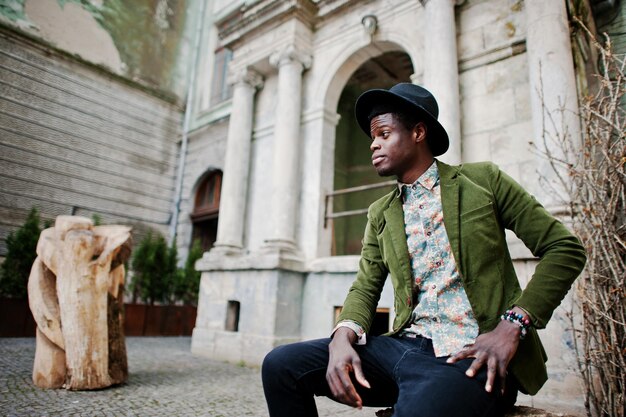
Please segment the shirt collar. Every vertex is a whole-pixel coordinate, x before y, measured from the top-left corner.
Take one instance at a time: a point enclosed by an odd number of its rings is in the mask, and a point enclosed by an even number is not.
[[[405,184],[398,181],[397,185],[401,194],[404,187],[411,188],[415,188],[419,185],[428,190],[432,190],[438,182],[439,178],[439,174],[437,166],[436,161],[433,161],[432,165],[412,184]]]

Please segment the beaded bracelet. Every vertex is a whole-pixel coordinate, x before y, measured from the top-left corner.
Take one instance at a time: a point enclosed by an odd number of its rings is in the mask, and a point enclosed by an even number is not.
[[[524,339],[527,333],[530,326],[530,322],[528,319],[524,319],[524,316],[516,313],[511,310],[507,310],[504,314],[501,315],[501,320],[506,320],[512,323],[517,324],[520,328],[521,333],[520,334],[520,339]]]

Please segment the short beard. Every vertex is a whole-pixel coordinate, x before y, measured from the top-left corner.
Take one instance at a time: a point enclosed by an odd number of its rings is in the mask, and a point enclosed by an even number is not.
[[[394,175],[389,168],[382,167],[380,168],[375,167],[375,169],[377,173],[380,177],[385,177],[392,176]]]

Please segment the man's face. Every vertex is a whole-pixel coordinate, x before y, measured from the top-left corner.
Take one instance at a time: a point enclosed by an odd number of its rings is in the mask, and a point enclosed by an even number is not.
[[[414,168],[418,158],[418,148],[415,141],[415,132],[406,129],[404,126],[392,112],[373,117],[370,123],[370,128],[372,141],[370,147],[372,154],[372,163],[377,172],[380,176],[387,176],[396,175],[401,182],[408,172]]]

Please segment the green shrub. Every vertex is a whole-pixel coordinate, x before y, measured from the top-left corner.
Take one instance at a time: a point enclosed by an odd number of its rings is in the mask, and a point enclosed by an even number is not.
[[[130,289],[134,303],[138,299],[145,303],[153,304],[157,303],[174,304],[178,302],[188,305],[197,303],[200,273],[194,270],[195,261],[202,256],[202,249],[199,241],[194,242],[186,261],[184,268],[177,268],[178,254],[175,240],[169,248],[163,237],[150,232],[140,242],[135,249],[132,258],[131,266],[133,273]]]
[[[91,217],[92,222],[94,226],[98,226],[102,225],[102,216],[96,213],[93,213]]]
[[[27,298],[27,286],[28,280],[33,263],[37,255],[36,252],[37,243],[42,229],[40,227],[40,218],[37,208],[32,208],[28,215],[24,224],[18,229],[7,236],[6,241],[7,252],[5,260],[0,268],[0,295],[11,298]]]
[[[137,297],[146,303],[153,304],[156,302],[167,303],[171,302],[171,297],[173,285],[176,281],[177,267],[176,268],[177,252],[174,244],[170,249],[162,235],[153,236],[152,232],[149,232],[147,236],[141,241],[135,249],[132,258],[131,266],[133,273],[133,278],[131,286],[131,291],[133,295],[133,300]]]
[[[197,305],[198,294],[201,274],[200,272],[195,270],[195,262],[202,257],[203,251],[200,240],[194,240],[189,252],[185,265],[181,272],[180,276],[181,280],[177,286],[176,297],[186,305]]]

